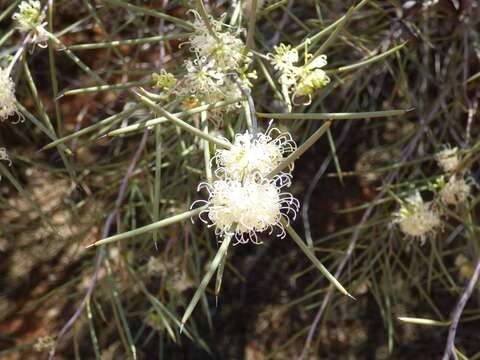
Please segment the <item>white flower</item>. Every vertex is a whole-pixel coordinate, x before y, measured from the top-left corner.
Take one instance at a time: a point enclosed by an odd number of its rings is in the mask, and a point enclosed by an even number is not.
[[[41,352],[49,350],[51,350],[54,345],[55,341],[53,337],[46,335],[48,336],[43,336],[39,338],[38,338],[33,347],[37,352]]]
[[[304,67],[302,71],[297,85],[295,91],[294,96],[306,96],[310,98],[314,90],[324,86],[330,82],[330,79],[325,72],[321,68],[327,64],[327,59],[325,55],[321,55],[316,58]]]
[[[279,82],[281,86],[283,95],[289,109],[291,109],[290,93],[295,87],[298,80],[297,80],[301,72],[301,68],[295,65],[299,59],[298,51],[296,49],[292,49],[290,45],[281,44],[274,47],[275,54],[269,53],[267,55],[275,70],[277,70],[279,74]]]
[[[213,68],[205,63],[205,59],[197,59],[193,61],[187,60],[185,64],[187,70],[187,74],[184,79],[185,84],[184,88],[192,94],[200,96],[202,95],[207,98],[218,97],[222,96],[221,88],[225,82],[225,75],[221,72]]]
[[[398,212],[394,213],[394,223],[398,224],[401,231],[406,235],[419,239],[424,242],[426,237],[434,232],[441,224],[440,216],[436,210],[432,207],[432,203],[425,203],[422,198],[419,192],[415,192],[412,196],[408,197]]]
[[[15,13],[12,18],[17,22],[17,29],[23,32],[31,32],[32,36],[32,42],[36,43],[40,43],[44,42],[48,39],[45,33],[44,26],[46,25],[45,18],[45,14],[42,13],[40,1],[30,0],[25,0],[20,3],[18,8],[18,12]]]
[[[289,133],[283,132],[276,128],[272,128],[265,133],[257,133],[256,139],[248,132],[236,135],[233,145],[230,149],[223,149],[217,150],[215,157],[218,166],[224,170],[228,176],[234,179],[240,180],[249,174],[258,173],[262,176],[266,176],[280,164],[286,155],[295,151],[297,147],[295,142]],[[292,163],[289,172],[294,168]]]
[[[207,63],[205,59],[201,58],[192,61],[190,60],[185,61],[187,73],[183,79],[179,82],[178,87],[179,91],[175,90],[179,95],[187,96],[189,100],[193,102],[193,105],[198,106],[202,102],[210,104],[229,99],[241,98],[242,94],[238,86],[231,77],[226,76],[224,72],[213,67],[211,63]],[[239,103],[235,103],[224,107],[210,110],[210,114],[209,119],[213,121],[218,127],[222,122],[224,112],[236,111],[239,107]]]
[[[218,21],[209,16],[208,21],[210,30],[200,15],[196,11],[191,10],[195,17],[194,25],[195,31],[187,43],[195,56],[195,60],[186,60],[185,65],[187,73],[172,92],[185,97],[184,104],[188,107],[215,103],[221,101],[239,98],[243,96],[240,86],[251,87],[250,79],[256,78],[255,71],[249,72],[248,67],[252,59],[252,53],[245,53],[245,44],[239,36],[243,33],[243,29],[233,27],[225,24],[222,20]],[[222,125],[224,113],[237,111],[241,107],[239,102],[222,107],[209,110],[208,118],[218,126]]]
[[[290,72],[295,72],[296,65],[295,64],[299,61],[299,57],[297,49],[292,49],[290,45],[286,45],[282,43],[278,46],[274,46],[275,54],[269,53],[267,56],[274,67],[274,69],[279,71],[283,73]]]
[[[450,172],[454,171],[459,167],[460,163],[460,156],[457,146],[451,149],[447,148],[439,152],[435,155],[435,159],[444,172]]]
[[[321,70],[327,63],[327,59],[326,55],[321,55],[310,61],[311,54],[306,53],[305,65],[301,66],[295,65],[299,60],[298,51],[292,48],[288,45],[281,44],[274,47],[275,54],[269,53],[267,55],[275,70],[279,71],[279,82],[282,88],[282,92],[289,109],[291,109],[290,93],[294,95],[292,99],[306,97],[306,101],[300,102],[303,104],[309,104],[311,101],[311,96],[313,91],[324,86],[330,82],[330,80],[325,71]]]
[[[308,63],[305,67],[310,70],[317,69],[324,67],[326,64],[327,66],[327,56],[325,55],[320,55]]]
[[[12,162],[8,155],[8,154],[5,148],[1,147],[3,148],[0,148],[0,160],[3,161],[7,161],[11,167]]]
[[[160,73],[154,73],[152,74],[152,78],[155,82],[154,87],[157,89],[164,90],[168,90],[174,88],[177,83],[177,80],[173,74],[168,72],[164,69],[161,69]]]
[[[236,244],[251,241],[258,244],[257,233],[269,230],[271,234],[275,226],[281,230],[277,237],[285,237],[284,227],[280,222],[282,218],[289,222],[289,214],[293,213],[294,219],[300,203],[289,193],[281,192],[281,188],[285,185],[285,177],[281,175],[269,181],[255,173],[241,181],[228,178],[217,180],[210,185],[204,183],[200,184],[199,189],[206,188],[209,193],[208,203],[209,207],[200,214],[201,220],[215,227],[216,236],[223,236],[228,235],[235,236]],[[208,219],[201,218],[206,214]]]
[[[0,161],[7,161],[9,164],[10,167],[12,164],[12,162],[7,153],[6,149],[2,147],[1,149],[0,147]],[[1,175],[0,177],[0,181],[2,179]]]
[[[251,56],[244,55],[245,45],[243,41],[239,37],[243,30],[239,29],[235,31],[229,31],[231,29],[223,30],[228,26],[221,21],[217,21],[210,17],[209,22],[215,35],[213,36],[198,13],[192,10],[195,17],[194,25],[196,29],[195,33],[189,39],[191,51],[196,53],[198,57],[207,59],[215,67],[224,70],[236,70],[243,67],[251,61]]]
[[[465,179],[464,177],[456,176],[452,176],[449,180],[441,189],[439,193],[441,201],[448,205],[458,205],[467,201],[470,196],[472,189],[473,179]]]
[[[14,92],[15,90],[15,86],[12,80],[9,75],[8,70],[0,68],[0,120],[3,121],[9,117],[14,115],[18,113],[16,105],[16,100]]]
[[[224,83],[220,89],[220,93],[214,95],[206,99],[206,103],[214,103],[227,100],[234,99],[238,98],[239,100],[242,96],[242,92],[236,83],[230,78],[226,78]],[[241,106],[240,102],[236,102],[225,106],[215,108],[208,111],[209,114],[208,119],[212,121],[218,128],[223,124],[223,120],[224,114],[231,112],[237,112]]]
[[[269,230],[271,234],[275,227],[280,229],[279,237],[283,237],[285,233],[281,220],[289,221],[290,212],[295,217],[299,207],[299,202],[289,193],[280,191],[284,187],[288,187],[291,183],[291,172],[293,165],[289,168],[287,173],[281,173],[269,179],[270,173],[283,161],[284,157],[296,150],[296,144],[289,133],[281,131],[275,128],[271,128],[265,133],[259,133],[255,137],[247,131],[243,134],[237,134],[231,148],[218,150],[214,158],[218,166],[215,172],[217,179],[211,184],[200,183],[199,189],[206,188],[209,193],[208,201],[199,201],[208,204],[208,208],[200,214],[201,220],[215,227],[216,236],[235,236],[236,243],[245,243],[249,241],[258,244],[257,233]]]
[[[151,256],[148,261],[147,264],[147,274],[151,276],[162,275],[166,274],[167,268],[165,262],[161,259],[157,257]]]

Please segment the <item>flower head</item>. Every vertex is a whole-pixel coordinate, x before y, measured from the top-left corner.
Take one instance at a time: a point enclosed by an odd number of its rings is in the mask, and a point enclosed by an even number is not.
[[[281,163],[286,155],[295,151],[297,147],[295,142],[289,133],[283,132],[276,128],[272,128],[264,134],[258,133],[255,139],[249,132],[236,135],[232,148],[217,150],[216,157],[217,165],[227,173],[231,177],[235,179],[241,179],[249,174],[258,173],[262,176],[266,176]],[[293,165],[289,168],[289,173],[293,169]]]
[[[33,347],[37,352],[41,352],[49,350],[51,350],[54,345],[55,341],[53,337],[49,335],[38,338]]]
[[[213,66],[222,70],[235,70],[251,62],[251,55],[244,55],[245,46],[244,42],[240,39],[240,34],[244,31],[240,29],[233,30],[221,21],[217,21],[210,16],[209,21],[212,29],[208,29],[200,15],[195,11],[191,10],[195,17],[194,25],[196,29],[195,33],[189,39],[190,48],[199,58],[203,58],[212,63]]]
[[[8,155],[8,154],[5,148],[3,147],[1,148],[0,149],[0,160],[2,161],[6,161],[10,164],[8,165],[11,166],[12,162]]]
[[[306,97],[306,100],[301,102],[303,104],[309,104],[311,100],[311,95],[315,90],[324,86],[330,82],[330,80],[325,71],[321,70],[327,63],[327,59],[326,55],[321,55],[311,60],[312,54],[306,52],[305,57],[305,63],[303,66],[295,65],[299,60],[298,51],[292,48],[288,45],[281,44],[274,47],[275,54],[271,53],[267,54],[275,70],[279,71],[279,81],[282,88],[282,92],[290,110],[291,107],[290,94],[292,94],[293,100]]]
[[[453,172],[459,167],[460,163],[460,155],[457,147],[452,148],[447,148],[439,152],[434,156],[439,166],[443,171],[448,172]]]
[[[172,88],[176,85],[177,81],[174,75],[170,73],[163,69],[159,72],[161,73],[156,73],[152,74],[152,77],[155,82],[154,87],[158,89],[167,90],[171,89]]]
[[[398,224],[401,231],[406,235],[419,239],[424,242],[426,237],[434,232],[441,224],[440,216],[436,210],[432,207],[432,203],[425,203],[422,198],[419,192],[415,192],[414,194],[406,199],[402,205],[399,211],[394,214],[394,223]]]
[[[15,90],[15,86],[9,74],[7,69],[0,68],[0,120],[2,121],[13,115],[18,114],[16,103],[16,100],[14,92]]]
[[[185,63],[187,74],[184,80],[186,84],[185,88],[192,94],[203,94],[207,97],[213,96],[216,94],[221,94],[221,87],[225,81],[225,77],[223,73],[206,64],[204,59],[197,59],[192,61],[188,59]]]
[[[45,18],[45,14],[42,13],[40,1],[32,0],[25,0],[20,3],[18,8],[18,12],[15,13],[12,18],[17,22],[17,29],[24,32],[32,32],[32,41],[37,43],[41,43],[47,40],[47,38],[44,32],[44,26],[46,25]]]
[[[327,59],[325,55],[321,55],[316,58],[308,64],[302,68],[299,80],[295,90],[294,96],[306,96],[310,99],[311,95],[313,91],[326,85],[330,82],[330,78],[327,75],[325,71],[320,69],[327,64]]]
[[[455,176],[451,176],[447,183],[442,187],[439,193],[441,201],[445,204],[450,205],[458,205],[463,203],[469,199],[472,189],[473,183],[473,179],[466,178],[461,176]]]
[[[229,99],[241,98],[242,92],[232,78],[225,75],[222,71],[217,68],[213,67],[211,63],[207,63],[205,59],[199,58],[192,61],[188,59],[185,63],[187,73],[177,86],[178,90],[174,90],[179,94],[185,96],[190,100],[193,100],[193,104],[198,105],[199,102],[204,102],[210,104]],[[222,122],[222,112],[235,111],[238,107],[240,103],[235,103],[224,107],[211,110],[209,119],[218,125]]]
[[[161,275],[165,275],[168,269],[167,270],[167,265],[164,260],[158,257],[151,256],[148,261],[147,264],[147,274],[151,276]]]
[[[241,87],[252,87],[250,80],[256,78],[256,72],[247,70],[252,59],[252,53],[245,53],[245,44],[239,36],[243,33],[243,29],[233,27],[224,23],[222,19],[218,21],[209,16],[208,21],[208,26],[200,15],[196,11],[191,10],[195,17],[194,25],[195,31],[193,35],[189,37],[190,50],[194,53],[195,59],[184,61],[187,73],[175,86],[174,93],[184,96],[184,104],[188,106],[197,106],[203,103],[210,104],[222,101],[242,98],[242,92]],[[220,108],[210,109],[208,118],[218,126],[222,124],[224,113],[237,111],[241,107],[239,101]]]
[[[270,54],[266,55],[269,57],[274,69],[284,73],[291,72],[295,72],[296,65],[295,64],[299,61],[299,57],[297,49],[292,49],[290,45],[286,45],[283,43],[279,45],[274,47],[275,54]]]
[[[1,149],[0,147],[0,161],[7,161],[9,164],[10,167],[12,164],[12,162],[7,153],[6,149],[2,147]],[[2,179],[1,175],[0,177],[0,181]]]
[[[198,189],[205,188],[209,191],[208,207],[199,217],[205,222],[210,222],[215,228],[216,235],[221,236],[230,235],[235,237],[237,243],[247,243],[249,240],[258,244],[257,233],[268,230],[272,233],[274,226],[280,229],[279,237],[285,236],[284,228],[280,221],[284,219],[289,222],[289,214],[293,213],[294,219],[300,203],[290,193],[280,192],[285,183],[285,178],[281,176],[268,180],[256,174],[249,176],[242,181],[228,178],[221,179],[214,181],[212,185],[201,184]],[[201,218],[205,213],[209,219]]]

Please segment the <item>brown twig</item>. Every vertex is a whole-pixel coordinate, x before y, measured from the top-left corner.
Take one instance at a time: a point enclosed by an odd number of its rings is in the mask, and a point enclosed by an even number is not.
[[[453,312],[447,340],[447,343],[442,360],[449,360],[451,355],[455,359],[457,359],[457,355],[455,353],[455,346],[454,348],[456,334],[460,318],[462,314],[468,300],[471,296],[475,285],[477,281],[480,274],[480,258],[476,264],[474,273],[470,279],[467,286],[465,290],[462,294]]]

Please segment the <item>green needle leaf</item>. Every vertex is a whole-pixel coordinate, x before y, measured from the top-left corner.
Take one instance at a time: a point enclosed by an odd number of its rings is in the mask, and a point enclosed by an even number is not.
[[[141,94],[134,92],[138,99],[154,111],[158,113],[166,118],[182,129],[187,131],[198,137],[213,143],[223,148],[231,148],[232,145],[226,141],[208,134],[197,128],[190,125],[174,115],[170,113],[161,107],[156,104],[146,97]]]
[[[167,218],[139,228],[116,235],[100,240],[88,246],[89,247],[102,245],[125,239],[126,238],[134,237],[146,233],[151,232],[157,229],[177,223],[196,216],[206,209],[208,205],[204,205],[204,206]]]
[[[149,120],[143,123],[138,123],[120,128],[116,130],[111,131],[106,135],[113,136],[122,135],[128,133],[140,130],[142,130],[146,127],[151,127],[162,123],[168,120],[163,116],[161,117]],[[172,114],[177,117],[191,115],[203,112],[212,109],[224,107],[232,104],[237,103],[242,100],[239,98],[229,100],[221,101],[216,103],[204,105],[180,112]]]
[[[296,232],[286,221],[282,219],[282,224],[291,237],[313,264],[333,285],[343,294],[348,296],[353,299],[356,299],[351,295],[347,291],[341,284],[327,269],[316,257]]]
[[[207,272],[204,276],[192,299],[186,309],[181,321],[182,325],[181,332],[184,325],[187,321],[192,313],[198,302],[205,291],[208,284],[214,273],[221,263],[223,258],[225,257],[231,240],[231,236],[226,236],[223,241],[214,258],[211,263]]]
[[[327,73],[337,73],[344,72],[356,69],[363,66],[368,65],[381,60],[385,58],[391,54],[399,50],[404,47],[407,43],[406,42],[382,53],[360,62],[353,64],[345,66],[343,66],[337,69],[327,70],[326,69]]]
[[[429,319],[424,318],[406,317],[398,317],[398,320],[407,323],[419,325],[434,326],[449,326],[451,323],[451,321],[440,321]]]
[[[390,110],[382,111],[366,112],[344,113],[257,113],[258,118],[278,119],[287,120],[285,119],[300,120],[345,120],[362,119],[384,117],[396,116],[400,116],[406,114],[414,109],[404,109],[400,110]]]

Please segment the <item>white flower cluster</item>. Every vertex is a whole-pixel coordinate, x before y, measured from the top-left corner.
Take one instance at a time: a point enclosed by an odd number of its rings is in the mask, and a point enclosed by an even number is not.
[[[461,171],[460,166],[462,162],[461,155],[457,147],[452,148],[446,148],[435,155],[438,165],[446,174],[437,180],[437,186],[440,190],[439,191],[440,200],[446,205],[460,205],[466,202],[471,197],[471,193],[475,182],[473,178],[467,175],[466,171]],[[448,181],[444,180],[447,176]]]
[[[187,43],[194,54],[194,59],[186,60],[184,64],[186,71],[186,75],[174,83],[170,76],[168,89],[174,94],[185,97],[184,103],[188,106],[197,106],[204,102],[209,104],[242,97],[240,86],[247,88],[252,87],[249,79],[256,78],[255,72],[249,72],[248,67],[252,60],[250,53],[245,53],[245,45],[240,37],[244,29],[233,28],[222,22],[209,17],[210,30],[206,25],[204,21],[196,11],[191,10],[195,17],[194,26],[196,31],[189,38]],[[240,103],[234,103],[223,108],[211,109],[209,119],[218,125],[222,122],[224,113],[234,111],[240,107]],[[163,77],[167,76],[172,74],[163,74]]]
[[[38,338],[33,347],[35,351],[40,352],[47,351],[51,350],[54,345],[55,341],[55,339],[51,336],[46,335],[48,336],[43,336],[39,338]]]
[[[399,225],[400,229],[404,234],[424,241],[426,236],[433,234],[436,229],[441,225],[441,208],[446,205],[451,205],[458,206],[468,201],[471,197],[471,193],[476,183],[472,177],[467,175],[466,171],[461,171],[460,166],[462,163],[461,155],[457,148],[446,148],[434,155],[439,167],[444,171],[443,175],[439,176],[431,188],[436,193],[433,201],[425,203],[418,191],[404,201],[400,209],[393,216],[393,222]]]
[[[448,181],[440,190],[439,194],[442,202],[447,205],[458,205],[466,202],[470,197],[470,196],[474,182],[473,179],[467,177],[452,175]]]
[[[12,162],[8,155],[8,154],[5,148],[1,147],[3,148],[0,148],[0,161],[7,161],[9,164],[10,167],[12,164]],[[2,177],[0,174],[0,179],[1,181]]]
[[[235,178],[240,179],[249,174],[258,173],[265,177],[280,164],[286,155],[290,154],[296,150],[296,144],[289,133],[282,132],[276,128],[272,128],[265,134],[261,133],[254,139],[250,133],[240,134],[236,134],[234,142],[231,148],[227,150],[223,149],[217,150],[215,158],[218,166],[225,169],[226,172]],[[289,175],[293,167],[293,163],[288,172]]]
[[[457,147],[452,148],[446,148],[435,155],[435,158],[440,168],[445,172],[451,172],[456,171],[460,164],[460,155]]]
[[[45,33],[45,29],[44,28],[47,23],[45,21],[45,14],[41,10],[41,5],[40,1],[32,0],[25,0],[20,3],[18,8],[18,12],[14,13],[12,18],[16,21],[17,25],[17,29],[21,31],[26,33],[30,32],[31,36],[31,42],[34,43],[41,44],[46,42],[48,38]]]
[[[280,228],[279,237],[286,236],[281,220],[289,221],[289,215],[295,217],[299,207],[299,202],[289,192],[282,192],[282,188],[291,186],[291,166],[286,173],[281,173],[272,177],[267,176],[283,161],[285,156],[296,150],[296,145],[289,133],[282,133],[278,129],[272,128],[264,134],[258,134],[255,139],[250,133],[237,134],[231,148],[224,150],[218,150],[215,157],[218,168],[215,173],[217,178],[212,184],[200,183],[199,190],[205,188],[209,193],[208,208],[200,214],[201,220],[215,227],[216,236],[235,236],[236,244],[250,242],[259,243],[257,234],[268,230],[271,234],[275,227]]]
[[[2,69],[0,66],[0,121],[3,121],[12,116],[18,113],[16,104],[16,100],[14,92],[15,90],[15,86],[10,76],[8,69]]]
[[[306,97],[306,101],[302,101],[303,104],[309,104],[311,101],[311,96],[313,91],[324,86],[330,82],[330,79],[322,68],[327,64],[327,59],[326,55],[321,55],[313,59],[311,54],[307,52],[305,56],[305,64],[301,66],[294,65],[299,61],[298,51],[289,45],[282,44],[274,47],[275,54],[269,53],[267,55],[274,68],[279,74],[279,81],[282,88],[282,92],[290,111],[291,105],[290,95],[294,103],[299,99]]]
[[[202,101],[206,103],[213,103],[227,99],[240,98],[242,94],[240,89],[231,77],[226,76],[221,69],[208,66],[205,59],[198,58],[192,61],[188,59],[185,63],[187,73],[181,83],[181,93],[188,96],[194,101],[194,105],[201,105],[197,102]],[[211,111],[211,119],[220,124],[222,119],[221,109]],[[239,103],[226,106],[223,111],[232,111],[237,110]]]
[[[0,149],[0,161],[6,161],[10,164],[8,165],[11,166],[12,162],[8,155],[8,154],[5,148],[3,147],[1,148]]]
[[[394,219],[393,221],[399,225],[401,231],[406,235],[415,238],[420,239],[422,243],[424,242],[426,237],[434,232],[441,224],[440,215],[431,202],[424,202],[420,194],[417,190],[413,195],[409,196],[404,202],[398,212],[394,213]]]
[[[177,81],[173,74],[172,74],[168,72],[164,69],[163,69],[159,72],[161,73],[156,73],[152,74],[152,78],[155,82],[154,87],[158,89],[167,90],[173,88],[177,83]]]
[[[227,25],[221,21],[217,21],[210,17],[209,22],[212,29],[208,29],[204,21],[197,12],[192,11],[195,17],[194,25],[196,29],[195,33],[189,39],[190,49],[199,59],[205,59],[205,66],[218,69],[224,71],[230,71],[249,64],[252,57],[244,55],[245,47],[245,43],[239,38],[243,31],[242,29],[235,29],[227,28]]]

